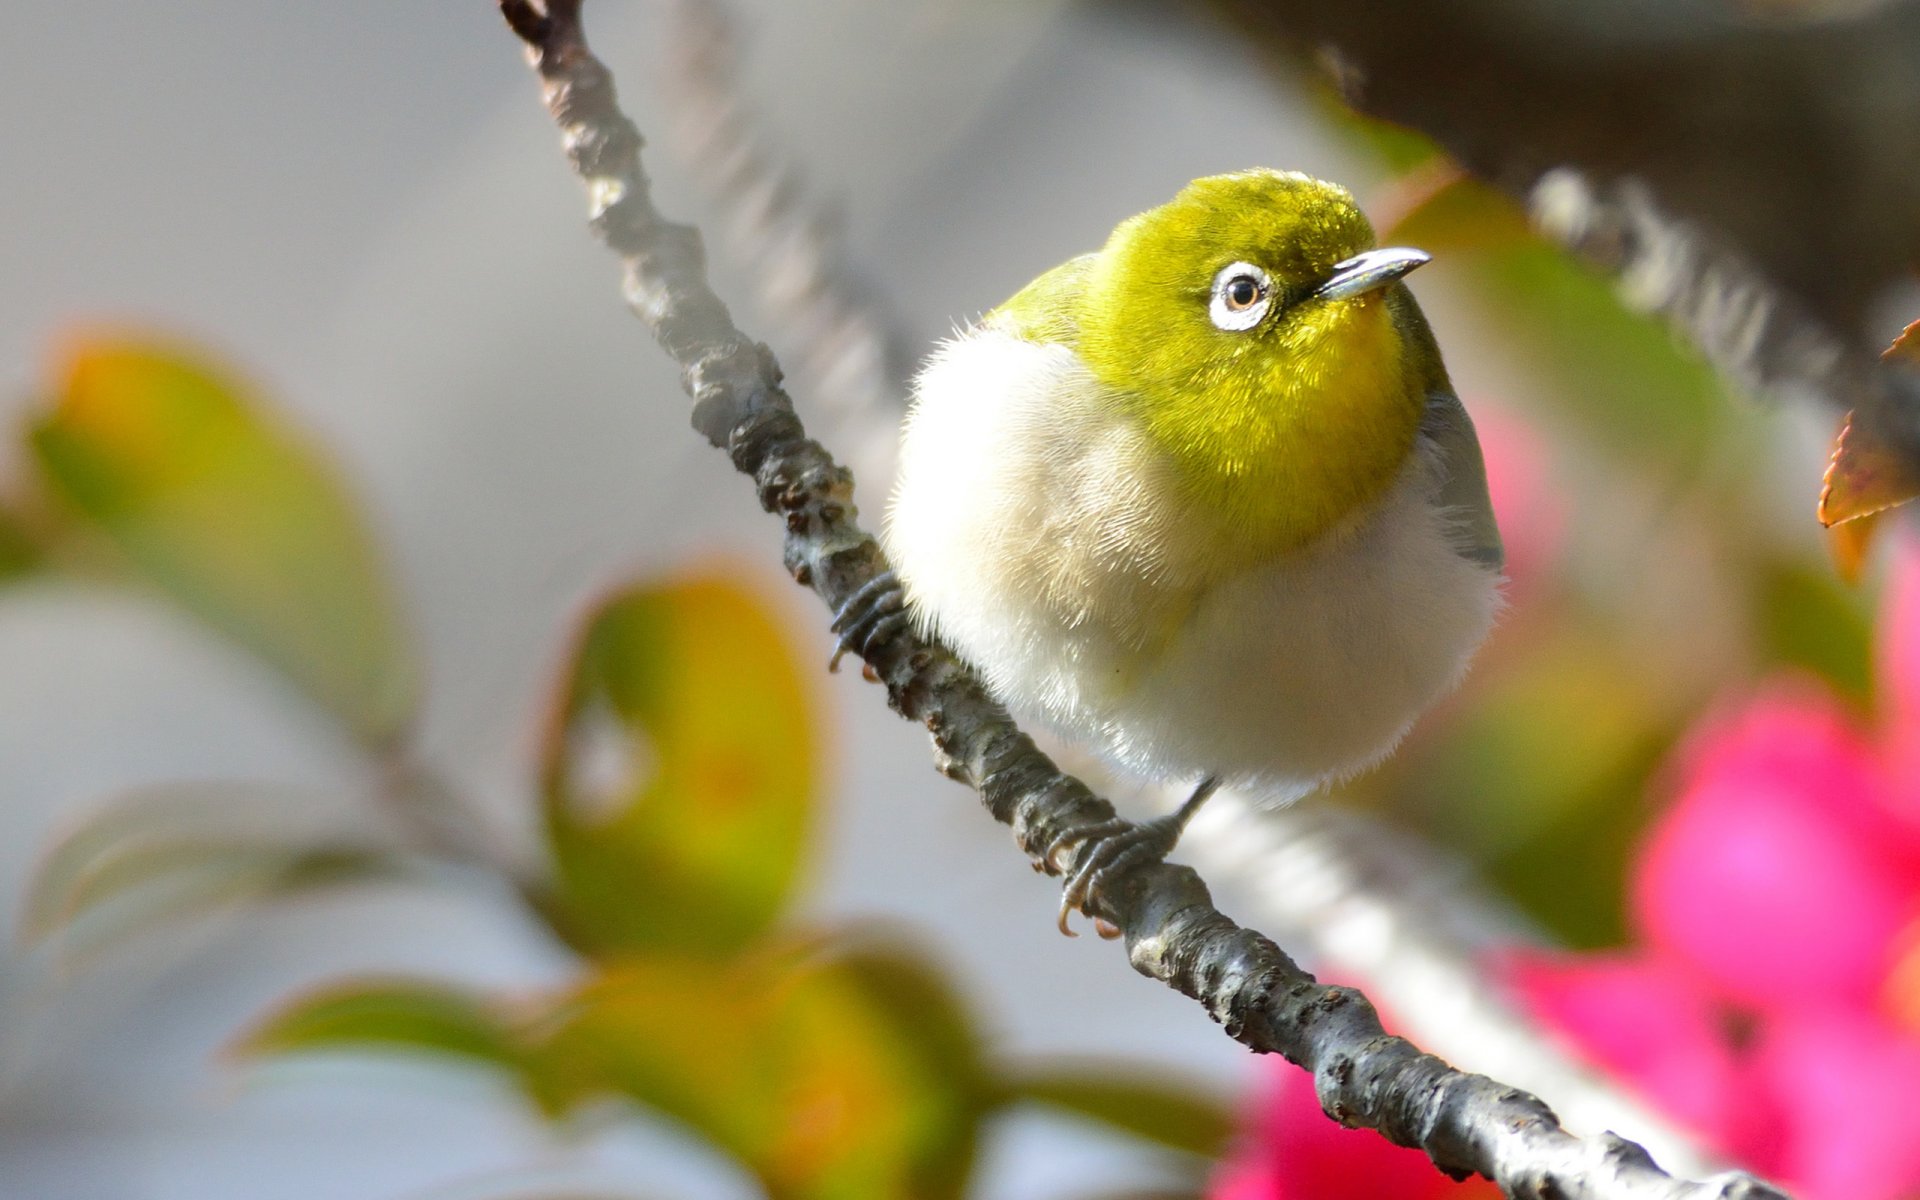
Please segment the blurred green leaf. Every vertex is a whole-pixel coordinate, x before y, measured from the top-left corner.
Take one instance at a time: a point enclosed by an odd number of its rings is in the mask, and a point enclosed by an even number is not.
[[[1478,682],[1473,705],[1460,713],[1444,737],[1418,743],[1383,770],[1395,813],[1478,864],[1502,892],[1568,945],[1585,948],[1617,944],[1626,932],[1622,898],[1627,864],[1644,816],[1646,782],[1677,730],[1658,686],[1622,658],[1614,641],[1564,608],[1553,616],[1554,634]]]
[[[624,1097],[681,1120],[754,1172],[771,1196],[853,1200],[876,1196],[952,1197],[964,1193],[978,1127],[979,1099],[950,1074],[949,1054],[922,1042],[885,993],[875,993],[873,971],[833,960],[804,962],[764,956],[725,964],[704,958],[635,960],[610,969],[558,1004],[545,1022],[535,1077],[540,1099],[546,1109],[561,1114],[606,1096]]]
[[[1161,1145],[1210,1159],[1219,1158],[1239,1127],[1232,1113],[1216,1100],[1197,1091],[1156,1078],[1139,1070],[1110,1064],[1065,1062],[1030,1066],[1013,1071],[1003,1087],[1007,1101],[1030,1101],[1057,1108]]]
[[[1865,707],[1871,700],[1872,638],[1871,616],[1862,598],[1839,580],[1832,571],[1782,559],[1760,565],[1755,596],[1763,652],[1773,661],[1804,668],[1821,676],[1849,699]]]
[[[30,939],[64,934],[69,951],[77,945],[97,952],[165,924],[254,901],[288,896],[338,884],[401,874],[409,865],[395,849],[303,823],[296,798],[249,785],[199,785],[142,791],[115,803],[89,817],[49,848],[28,884],[21,927]]]
[[[746,944],[773,923],[790,895],[811,824],[819,776],[816,725],[794,652],[771,609],[751,591],[723,577],[706,577],[676,584],[632,588],[616,594],[591,616],[575,654],[545,754],[543,810],[556,864],[558,917],[571,941],[605,950],[661,949],[723,956]]]
[[[333,1051],[374,1051],[396,1049],[463,1058],[520,1072],[526,1063],[515,1029],[480,996],[441,984],[419,980],[350,981],[299,995],[263,1019],[237,1042],[234,1053],[250,1058]]]
[[[1356,147],[1374,158],[1384,167],[1397,175],[1428,166],[1444,158],[1444,153],[1430,136],[1418,130],[1357,112],[1346,102],[1337,87],[1324,85],[1310,89],[1309,95],[1329,125],[1337,132],[1346,135]]]
[[[1716,374],[1657,321],[1625,308],[1608,280],[1543,242],[1533,240],[1473,257],[1469,270],[1491,325],[1505,346],[1542,381],[1541,398],[1556,402],[1596,440],[1634,458],[1652,457],[1674,471],[1694,468],[1717,438],[1728,433],[1731,408]]]
[[[30,571],[39,564],[41,556],[38,548],[16,517],[0,508],[0,583]]]
[[[1514,247],[1534,240],[1523,211],[1509,197],[1448,162],[1441,159],[1403,177],[1384,206],[1383,227],[1378,237],[1381,244],[1413,246],[1440,257]]]
[[[50,490],[110,542],[141,575],[204,620],[278,668],[368,740],[394,737],[414,710],[419,683],[393,592],[360,514],[325,462],[218,371],[188,353],[148,342],[103,340],[85,343],[72,357],[53,408],[32,429],[31,444]]]

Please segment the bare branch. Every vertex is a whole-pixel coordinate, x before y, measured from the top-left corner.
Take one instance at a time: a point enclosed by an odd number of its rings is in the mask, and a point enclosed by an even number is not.
[[[1639,1147],[1609,1134],[1583,1140],[1566,1131],[1540,1100],[1480,1075],[1465,1074],[1383,1030],[1371,1005],[1355,990],[1320,985],[1266,937],[1237,925],[1214,908],[1202,879],[1188,867],[1155,863],[1125,872],[1105,888],[1092,913],[1122,930],[1134,968],[1196,999],[1237,1039],[1256,1051],[1279,1053],[1313,1072],[1322,1106],[1333,1118],[1424,1150],[1443,1171],[1459,1176],[1480,1172],[1515,1196],[1548,1200],[1612,1197],[1670,1200],[1782,1200],[1782,1193],[1741,1174],[1691,1184],[1668,1177]],[[538,10],[526,0],[500,0],[507,22],[526,41],[574,169],[588,188],[593,228],[623,262],[627,301],[683,370],[695,427],[754,479],[763,508],[784,517],[786,567],[835,609],[886,568],[879,546],[856,523],[850,474],[803,432],[770,352],[740,332],[706,281],[700,240],[694,229],[664,220],[653,206],[639,158],[642,137],[617,108],[611,75],[585,44],[576,0]],[[1047,759],[945,647],[901,631],[862,650],[895,708],[931,730],[941,771],[977,789],[992,816],[1009,826],[1034,867],[1054,874],[1074,865],[1054,848],[1074,845],[1074,833],[1113,818],[1113,808]]]
[[[1181,847],[1206,865],[1215,884],[1247,896],[1260,919],[1276,922],[1287,938],[1299,937],[1307,957],[1362,985],[1407,1035],[1553,1100],[1556,1108],[1576,1127],[1629,1129],[1672,1170],[1704,1174],[1718,1166],[1687,1132],[1573,1056],[1487,981],[1484,964],[1487,953],[1525,941],[1499,903],[1474,889],[1463,868],[1447,861],[1428,844],[1361,813],[1307,804],[1262,810],[1228,791],[1188,830]]]

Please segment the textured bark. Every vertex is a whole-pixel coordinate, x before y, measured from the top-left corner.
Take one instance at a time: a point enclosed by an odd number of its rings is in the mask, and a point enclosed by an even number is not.
[[[1781,1193],[1742,1174],[1689,1183],[1665,1175],[1639,1147],[1610,1135],[1582,1139],[1564,1130],[1541,1100],[1485,1077],[1464,1073],[1383,1030],[1373,1007],[1356,991],[1319,984],[1265,936],[1239,926],[1214,908],[1204,882],[1188,867],[1155,863],[1112,878],[1088,910],[1121,930],[1135,969],[1197,1000],[1234,1037],[1256,1051],[1279,1053],[1313,1072],[1321,1103],[1331,1117],[1425,1151],[1442,1171],[1486,1175],[1515,1197],[1782,1200]],[[618,110],[609,71],[589,52],[579,22],[580,0],[550,0],[544,11],[523,0],[501,0],[502,14],[527,45],[571,161],[589,193],[593,227],[624,265],[626,299],[683,370],[696,428],[754,480],[762,506],[785,521],[785,565],[835,610],[886,568],[880,547],[856,522],[850,474],[803,431],[770,351],[742,334],[706,281],[700,239],[692,228],[664,220],[653,207],[640,159],[641,135]],[[1055,874],[1072,867],[1077,832],[1115,817],[1113,807],[1044,756],[946,647],[902,631],[869,648],[866,661],[898,711],[931,730],[941,772],[976,789],[994,818],[1008,825],[1036,868]]]

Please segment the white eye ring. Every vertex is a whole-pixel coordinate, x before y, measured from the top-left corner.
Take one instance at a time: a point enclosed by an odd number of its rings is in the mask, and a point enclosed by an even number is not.
[[[1253,328],[1265,317],[1271,302],[1271,285],[1269,275],[1258,266],[1244,262],[1234,262],[1222,268],[1214,278],[1210,294],[1209,313],[1212,323],[1223,331],[1237,332]],[[1256,290],[1256,297],[1249,303],[1243,303],[1233,293],[1236,286],[1251,280]]]

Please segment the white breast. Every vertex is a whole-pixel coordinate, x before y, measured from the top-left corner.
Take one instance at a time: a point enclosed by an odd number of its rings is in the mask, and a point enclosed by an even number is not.
[[[1285,799],[1368,766],[1394,747],[1417,715],[1455,685],[1498,609],[1498,575],[1456,553],[1447,513],[1432,504],[1434,460],[1420,452],[1373,511],[1306,548],[1221,580],[1178,533],[1184,520],[1170,466],[1113,405],[1100,402],[1099,386],[1069,349],[976,329],[942,347],[917,380],[885,542],[917,617],[971,662],[1016,715],[1037,720],[1151,778],[1182,778],[1214,773]]]

